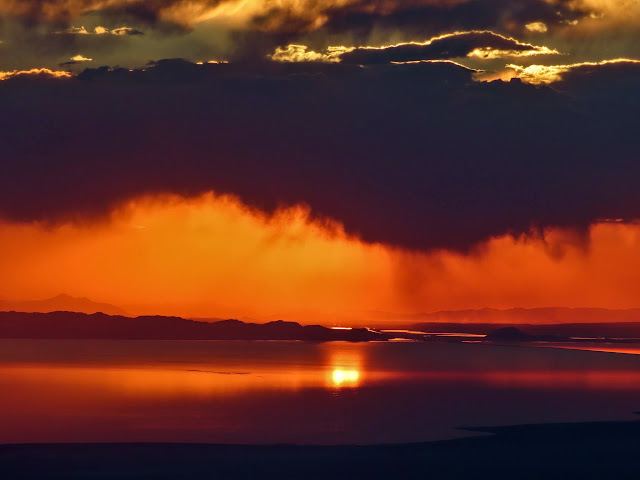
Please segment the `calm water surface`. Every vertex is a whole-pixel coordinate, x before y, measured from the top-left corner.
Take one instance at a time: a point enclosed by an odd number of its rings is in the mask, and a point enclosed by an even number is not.
[[[166,341],[0,340],[0,443],[41,442],[139,442],[292,443],[317,444],[407,442],[451,438],[468,434],[454,427],[543,422],[630,419],[640,407],[640,356],[630,354],[475,344],[401,343],[349,343]]]

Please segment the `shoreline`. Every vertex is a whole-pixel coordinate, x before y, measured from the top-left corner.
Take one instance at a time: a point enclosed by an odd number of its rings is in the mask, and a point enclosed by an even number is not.
[[[10,479],[130,479],[291,478],[333,479],[338,478],[447,478],[451,479],[488,478],[613,478],[617,475],[640,474],[640,420],[519,425],[509,426],[460,428],[468,431],[488,434],[447,440],[416,443],[371,445],[308,446],[287,444],[265,445],[237,445],[190,443],[13,444],[0,445],[0,476]]]

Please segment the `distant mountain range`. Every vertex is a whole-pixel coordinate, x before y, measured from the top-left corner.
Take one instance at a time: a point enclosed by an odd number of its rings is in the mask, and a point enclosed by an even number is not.
[[[265,323],[242,322],[238,320],[198,319],[164,316],[127,317],[119,307],[94,302],[88,299],[60,295],[51,299],[27,302],[0,302],[0,313],[0,338],[138,339],[251,340],[302,340],[317,341],[340,340],[354,341],[387,340],[391,338],[404,338],[418,340],[443,340],[458,341],[457,336],[442,336],[433,334],[475,334],[511,340],[533,341],[553,337],[559,341],[577,337],[616,339],[640,338],[640,309],[616,310],[581,308],[547,308],[499,310],[489,309],[441,312],[419,315],[422,319],[434,320],[405,325],[409,331],[401,330],[378,331],[365,328],[334,329],[316,325],[307,325],[279,320]]]
[[[112,316],[101,313],[88,314],[75,312],[65,312],[58,311],[49,313],[0,312],[0,338],[63,339],[145,339],[168,340],[256,340],[355,341],[388,340],[387,335],[364,328],[344,329],[333,329],[317,325],[303,326],[294,322],[275,321],[263,324],[247,323],[232,319],[212,323],[195,321],[177,317],[155,316],[141,316],[133,318],[122,316]]]
[[[406,328],[433,333],[451,333],[488,334],[492,332],[498,327],[515,328],[529,335],[540,336],[630,338],[640,338],[640,309],[617,310],[598,308],[578,308],[549,307],[545,308],[532,308],[494,309],[488,308],[473,310],[445,311],[417,315],[412,318],[420,318],[420,322],[408,324]]]
[[[528,338],[531,341],[539,340],[550,341],[558,341],[562,338],[566,339],[583,337],[597,339],[640,339],[640,322],[619,322],[547,324],[505,323],[501,324],[491,323],[427,323],[414,324],[409,329],[433,334],[450,333],[488,335],[488,339],[498,339],[496,332],[502,334],[517,331],[522,334],[522,341],[526,341],[527,337],[539,337],[536,339]],[[543,337],[558,337],[553,339]]]
[[[33,312],[39,312],[44,313],[58,311],[80,312],[89,314],[100,312],[110,315],[127,315],[127,312],[120,308],[110,304],[95,302],[87,298],[82,297],[78,298],[63,294],[61,294],[54,297],[42,300],[18,301],[14,301],[0,300],[0,311]]]
[[[495,309],[489,308],[462,310],[442,311],[427,313],[413,314],[409,316],[402,316],[403,320],[424,323],[458,323],[471,324],[475,323],[512,324],[551,324],[576,323],[640,322],[640,308],[628,309],[582,308],[550,307],[543,307],[541,308],[525,308]],[[412,323],[413,326],[420,323]]]

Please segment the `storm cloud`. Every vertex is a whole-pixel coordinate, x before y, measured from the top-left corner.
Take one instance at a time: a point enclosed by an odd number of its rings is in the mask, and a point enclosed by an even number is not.
[[[196,64],[179,59],[159,61],[142,69],[88,69],[76,77],[54,78],[44,75],[14,75],[0,84],[2,161],[0,165],[0,214],[8,219],[30,221],[96,217],[123,200],[146,193],[170,192],[188,196],[210,191],[235,194],[250,205],[266,211],[301,203],[309,205],[314,215],[342,221],[347,231],[370,241],[417,249],[445,248],[464,249],[490,236],[552,226],[570,227],[579,231],[598,219],[640,219],[638,144],[635,120],[639,105],[638,96],[629,94],[640,85],[636,67],[618,68],[612,88],[606,74],[609,66],[594,66],[587,72],[579,69],[551,86],[533,86],[520,81],[475,83],[473,70],[448,62],[361,66],[314,63]]]

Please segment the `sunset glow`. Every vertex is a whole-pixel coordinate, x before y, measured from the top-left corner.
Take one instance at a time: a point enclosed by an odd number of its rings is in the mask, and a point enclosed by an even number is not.
[[[639,478],[640,422],[635,418],[640,390],[640,93],[640,0],[0,0],[0,477],[12,478],[181,478],[382,479],[445,476],[451,480],[520,478]]]
[[[610,222],[593,225],[586,236],[561,230],[547,230],[544,235],[500,236],[478,245],[469,254],[441,251],[429,253],[410,252],[379,244],[368,244],[345,234],[338,222],[313,220],[305,206],[283,209],[270,216],[251,210],[234,198],[210,194],[192,199],[168,196],[140,198],[121,206],[104,219],[79,223],[44,224],[4,223],[0,235],[0,264],[5,278],[0,295],[13,299],[39,299],[65,293],[115,304],[132,314],[168,314],[197,317],[248,317],[265,320],[283,317],[292,320],[367,324],[367,310],[403,313],[489,307],[587,306],[609,308],[638,307],[635,285],[640,267],[640,225]]]

